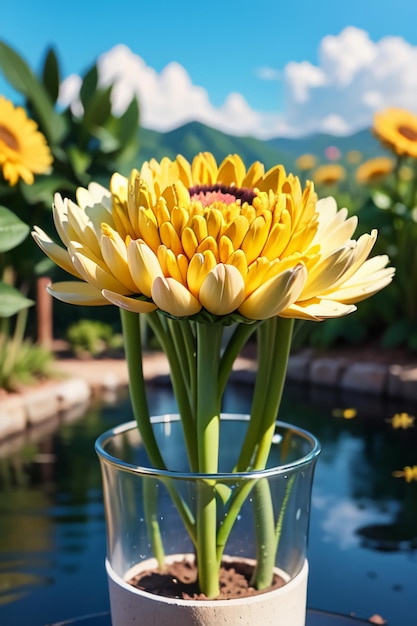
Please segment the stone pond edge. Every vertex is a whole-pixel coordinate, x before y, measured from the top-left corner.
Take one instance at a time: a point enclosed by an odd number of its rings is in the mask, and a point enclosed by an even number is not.
[[[83,408],[88,406],[94,396],[101,396],[127,387],[128,381],[126,367],[120,367],[121,363],[112,371],[111,362],[105,376],[98,369],[94,377],[94,363],[78,363],[79,374],[75,375],[73,370],[69,371],[57,361],[58,369],[68,379],[57,381],[50,381],[36,389],[29,389],[22,393],[8,395],[0,399],[0,441],[13,436],[54,417],[69,412],[77,407]],[[417,401],[417,364],[406,365],[351,361],[345,357],[326,357],[314,355],[310,349],[290,356],[287,374],[287,381],[302,383],[382,397],[400,398],[404,400]],[[256,366],[253,360],[246,358],[238,358],[233,374],[234,381],[249,382],[253,379]],[[167,363],[163,355],[154,355],[148,360],[151,367],[145,368],[145,377],[149,380],[160,378],[168,375]]]

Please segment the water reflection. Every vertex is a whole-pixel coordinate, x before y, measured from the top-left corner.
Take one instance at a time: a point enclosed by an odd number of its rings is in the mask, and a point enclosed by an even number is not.
[[[366,618],[378,612],[393,625],[416,626],[417,616],[414,587],[417,574],[417,483],[394,477],[392,472],[417,463],[417,428],[392,429],[391,417],[402,410],[415,415],[415,407],[401,403],[319,389],[288,387],[280,418],[311,430],[321,441],[322,453],[317,466],[313,495],[309,556],[310,563],[309,606],[356,615]],[[132,419],[127,397],[110,397],[107,404],[91,406],[83,416],[71,414],[0,445],[0,623],[5,626],[38,626],[83,614],[101,611],[108,607],[107,586],[104,570],[105,540],[100,471],[93,444],[99,434],[118,423]],[[246,384],[229,388],[223,409],[227,412],[247,412],[253,390]],[[175,411],[170,389],[158,385],[151,388],[151,412],[157,414]],[[358,414],[352,419],[344,419],[345,408],[354,408]]]

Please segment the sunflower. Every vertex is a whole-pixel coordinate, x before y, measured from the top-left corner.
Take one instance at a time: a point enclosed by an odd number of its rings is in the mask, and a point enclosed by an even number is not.
[[[302,171],[306,171],[311,169],[315,167],[317,161],[316,157],[312,154],[306,153],[297,158],[296,163],[297,168]]]
[[[374,115],[372,132],[381,142],[385,146],[392,150],[398,155],[403,155],[417,158],[417,116],[406,110],[398,108],[388,108]]]
[[[347,209],[338,210],[334,198],[318,200],[311,181],[302,189],[299,179],[277,165],[265,173],[262,163],[256,162],[247,170],[238,155],[230,155],[218,166],[211,153],[201,153],[190,163],[183,157],[146,162],[139,171],[134,170],[129,179],[117,174],[113,175],[109,191],[95,183],[77,190],[77,204],[56,194],[53,211],[56,227],[66,249],[57,245],[40,229],[35,226],[34,238],[47,255],[59,265],[83,281],[58,283],[50,287],[51,294],[68,303],[97,305],[111,303],[133,312],[150,312],[157,309],[177,318],[209,314],[217,319],[232,316],[234,321],[261,320],[276,316],[318,320],[342,316],[354,310],[353,303],[368,297],[390,282],[393,274],[385,255],[366,260],[376,240],[376,231],[363,235],[356,241],[350,239],[357,225],[356,217],[347,218]]]
[[[361,184],[371,185],[375,183],[378,183],[383,180],[393,172],[394,166],[392,159],[382,156],[366,160],[356,171],[356,181]]]
[[[326,164],[319,167],[314,171],[313,175],[313,179],[316,185],[324,185],[329,186],[334,185],[338,183],[345,178],[346,173],[344,168],[340,165],[336,164]]]
[[[52,156],[43,134],[37,130],[38,126],[34,121],[28,118],[25,110],[21,107],[16,107],[8,100],[4,96],[0,96],[0,167],[4,177],[13,187],[21,177],[27,184],[32,184],[34,180],[34,175],[47,172],[52,162]]]

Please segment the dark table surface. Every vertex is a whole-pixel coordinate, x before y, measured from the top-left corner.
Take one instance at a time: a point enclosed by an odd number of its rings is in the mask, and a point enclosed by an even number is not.
[[[357,626],[360,624],[369,624],[369,621],[366,621],[348,616],[325,612],[313,609],[309,609],[307,612],[307,617],[306,626]],[[67,621],[60,622],[53,625],[45,625],[49,626],[111,626],[110,614],[106,612],[82,617]]]

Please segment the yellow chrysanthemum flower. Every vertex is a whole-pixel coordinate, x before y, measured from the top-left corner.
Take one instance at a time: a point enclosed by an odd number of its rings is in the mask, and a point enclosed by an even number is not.
[[[373,133],[381,142],[385,146],[392,150],[399,155],[406,155],[417,159],[417,116],[409,111],[399,108],[388,108],[375,114],[373,122]]]
[[[342,165],[335,164],[326,164],[319,167],[314,171],[313,176],[313,180],[316,185],[322,185],[329,186],[337,184],[345,178],[346,172]]]
[[[312,169],[316,166],[317,159],[316,158],[313,154],[306,153],[297,158],[296,163],[297,168],[302,171],[306,171]]]
[[[53,159],[45,138],[34,121],[28,118],[25,110],[21,107],[16,107],[8,100],[4,96],[0,96],[0,167],[4,177],[13,187],[21,177],[28,184],[32,184],[34,180],[34,174],[46,173],[50,167]]]
[[[353,304],[378,291],[392,280],[394,269],[386,267],[389,258],[384,255],[367,260],[376,239],[376,231],[363,235],[357,241],[350,239],[357,225],[356,217],[348,218],[346,209],[338,210],[333,198],[318,201],[311,182],[302,190],[298,177],[288,174],[280,164],[266,172],[258,161],[247,170],[237,154],[228,157],[218,166],[211,153],[201,153],[190,163],[182,157],[146,162],[139,171],[133,171],[129,180],[116,173],[111,179],[111,192],[94,183],[86,189],[77,189],[77,204],[56,195],[53,213],[57,231],[66,248],[58,247],[40,228],[35,228],[34,238],[47,255],[63,268],[85,282],[58,283],[50,288],[51,294],[65,302],[96,305],[111,302],[132,312],[149,312],[158,308],[176,318],[208,313],[223,318],[233,314],[236,320],[261,320],[276,316],[317,320],[342,316],[354,310]]]
[[[381,182],[383,180],[393,172],[394,164],[392,160],[388,157],[381,156],[381,157],[372,158],[363,163],[356,171],[356,181],[361,184],[370,185]]]

